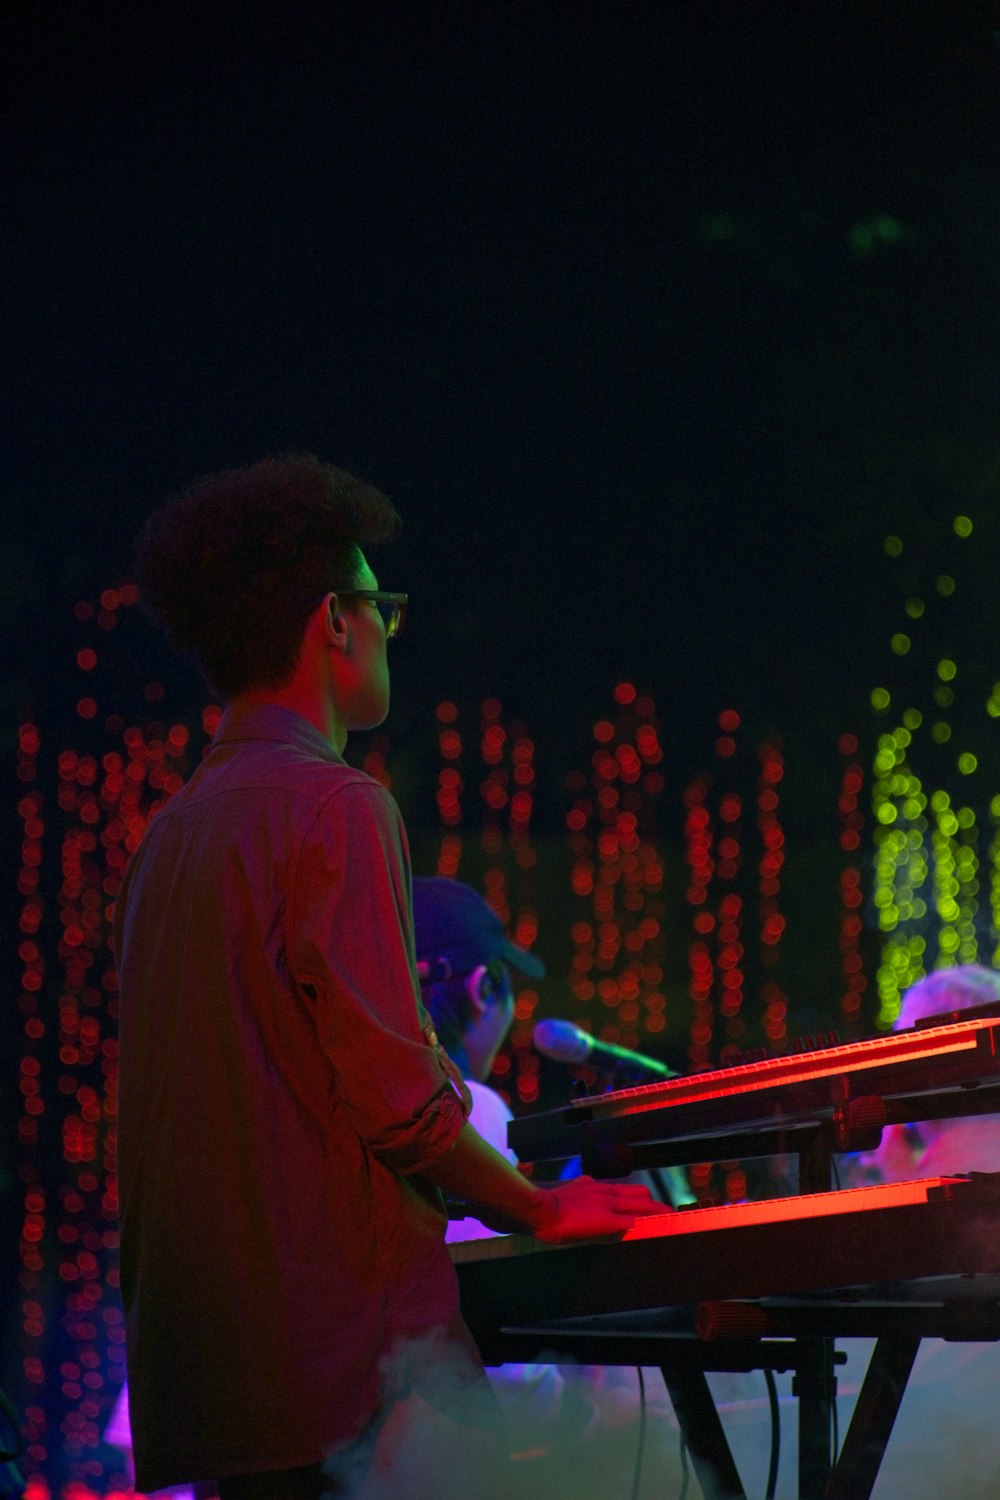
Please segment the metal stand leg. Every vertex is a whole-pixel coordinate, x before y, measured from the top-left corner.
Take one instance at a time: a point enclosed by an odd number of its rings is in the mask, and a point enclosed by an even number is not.
[[[912,1336],[883,1336],[876,1343],[839,1458],[828,1485],[824,1500],[869,1500],[920,1343],[920,1338]]]
[[[706,1500],[746,1500],[746,1495],[705,1376],[704,1371],[679,1363],[660,1367],[697,1476]]]
[[[798,1340],[798,1368],[793,1384],[793,1393],[797,1396],[799,1405],[799,1487],[801,1500],[823,1500],[831,1470],[831,1432],[833,1403],[836,1396],[836,1380],[834,1372],[834,1343],[832,1339]]]

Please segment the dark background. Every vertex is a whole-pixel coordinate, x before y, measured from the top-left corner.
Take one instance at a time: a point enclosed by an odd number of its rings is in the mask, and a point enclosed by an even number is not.
[[[300,448],[362,473],[391,495],[405,518],[404,540],[373,560],[383,586],[410,591],[411,618],[394,654],[393,748],[404,761],[398,789],[419,848],[431,804],[434,703],[497,695],[538,739],[538,834],[561,830],[565,770],[578,764],[622,676],[656,696],[665,750],[664,838],[675,837],[681,787],[710,760],[719,710],[738,708],[748,744],[777,735],[787,754],[782,809],[790,835],[784,894],[804,973],[815,872],[836,857],[837,736],[853,731],[868,764],[880,726],[869,701],[875,684],[926,708],[941,654],[958,662],[952,743],[913,745],[926,785],[952,785],[957,749],[975,749],[981,768],[961,789],[983,811],[1000,782],[994,722],[983,711],[997,663],[996,500],[1000,485],[1000,5],[977,0],[930,3],[689,3],[219,4],[182,18],[180,7],[82,4],[7,6],[0,17],[3,358],[0,362],[3,705],[0,738],[6,788],[18,718],[30,713],[48,739],[79,738],[76,602],[128,576],[131,540],[143,516],[198,473]],[[196,677],[134,622],[104,664],[133,686],[162,676],[171,708],[201,700]],[[822,1021],[822,1003],[802,986],[801,1017]],[[928,602],[920,622],[907,621],[903,601],[916,594]],[[894,657],[888,639],[906,627],[913,653]],[[18,1019],[8,1008],[3,1046],[17,1047]],[[957,581],[946,599],[933,586],[943,572]],[[966,540],[952,529],[957,513],[974,523]],[[835,936],[835,909],[815,917]]]
[[[992,576],[990,513],[1000,474],[996,437],[1000,102],[996,4],[699,3],[685,4],[320,4],[213,6],[183,22],[175,9],[73,4],[7,8],[4,19],[5,414],[3,623],[16,635],[6,680],[13,707],[64,691],[52,636],[74,600],[124,575],[138,520],[196,473],[298,447],[359,470],[393,496],[407,523],[404,543],[376,560],[384,583],[412,592],[411,627],[397,659],[395,735],[437,694],[492,691],[554,736],[591,717],[618,675],[632,675],[656,694],[677,757],[691,757],[726,701],[789,735],[829,737],[863,712],[912,570],[936,569],[958,510],[977,522],[963,558],[971,593]],[[889,531],[908,547],[894,568],[881,547]]]

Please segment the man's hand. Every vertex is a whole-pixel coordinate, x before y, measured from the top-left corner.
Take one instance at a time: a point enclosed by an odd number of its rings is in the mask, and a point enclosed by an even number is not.
[[[637,1218],[671,1211],[643,1186],[597,1181],[585,1175],[554,1188],[535,1186],[466,1122],[448,1151],[420,1174],[450,1196],[465,1201],[477,1218],[500,1233],[525,1231],[550,1244],[625,1233]]]
[[[588,1176],[580,1176],[558,1187],[546,1189],[544,1207],[531,1231],[537,1239],[550,1244],[560,1244],[580,1239],[625,1233],[637,1218],[671,1212],[670,1208],[658,1200],[643,1186],[597,1181]]]

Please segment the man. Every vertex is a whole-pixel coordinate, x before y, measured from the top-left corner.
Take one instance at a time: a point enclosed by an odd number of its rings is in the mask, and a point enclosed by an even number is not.
[[[139,578],[147,607],[179,648],[193,652],[227,707],[214,742],[190,781],[153,820],[123,882],[116,918],[121,1000],[121,1125],[122,1271],[137,1487],[144,1489],[216,1479],[222,1500],[279,1500],[342,1492],[347,1481],[322,1475],[326,1455],[353,1451],[359,1483],[389,1472],[407,1430],[448,1405],[456,1442],[466,1421],[464,1395],[477,1389],[476,1355],[459,1315],[455,1280],[445,1248],[441,1192],[474,1202],[487,1223],[523,1227],[550,1242],[622,1230],[656,1203],[641,1190],[584,1182],[550,1191],[532,1185],[466,1123],[468,1100],[419,1000],[412,935],[408,849],[397,807],[382,787],[341,759],[348,732],[380,724],[390,702],[386,644],[402,623],[406,596],[383,593],[362,549],[392,539],[400,521],[386,497],[351,475],[302,455],[208,477],[149,519],[139,546]],[[406,1500],[417,1484],[398,1477],[378,1491]]]
[[[516,1165],[517,1157],[507,1144],[507,1126],[514,1116],[501,1096],[487,1084],[514,1017],[514,994],[510,968],[536,981],[546,975],[542,960],[511,942],[498,915],[478,892],[465,883],[445,877],[414,877],[412,884],[415,945],[422,997],[442,1045],[461,1071],[473,1102],[469,1119],[479,1134]],[[557,1419],[562,1415],[565,1378],[557,1366],[550,1364],[503,1365],[489,1372],[490,1382],[521,1448],[541,1439],[547,1446],[555,1434]],[[471,1214],[450,1219],[446,1236],[449,1243],[487,1237],[495,1232]],[[579,1424],[571,1436],[579,1442]]]
[[[878,1149],[855,1158],[851,1168],[851,1182],[869,1180],[887,1182],[981,1171],[1000,1171],[1000,1116],[975,1114],[885,1127]],[[983,1006],[1000,1006],[1000,973],[971,963],[931,972],[906,990],[893,1031],[906,1030],[935,1017],[962,1020],[963,1012]]]
[[[543,961],[509,941],[500,918],[477,892],[465,883],[442,877],[414,877],[412,884],[415,943],[422,997],[443,1047],[462,1073],[472,1101],[469,1119],[477,1131],[513,1163],[517,1160],[506,1144],[507,1126],[513,1116],[501,1096],[486,1084],[513,1020],[514,998],[510,968],[536,980],[545,976]],[[474,1218],[452,1220],[448,1230],[448,1240],[471,1238],[493,1233]]]
[[[993,1342],[964,1342],[925,1337],[921,1343],[879,1472],[879,1493],[906,1494],[909,1500],[936,1500],[943,1495],[986,1496],[996,1493],[1000,1454],[996,1417],[996,1394],[1000,1381],[1000,1346]],[[878,1149],[849,1159],[845,1177],[847,1187],[1000,1171],[1000,1114],[974,1114],[886,1126]],[[902,1031],[940,1017],[941,1023],[964,1020],[964,1014],[987,1006],[995,1013],[1000,1005],[1000,972],[970,963],[933,971],[906,989],[893,1031]],[[842,1392],[860,1385],[872,1354],[870,1340],[847,1340],[847,1364],[837,1378]]]
[[[505,1365],[489,1370],[490,1383],[520,1449],[535,1460],[519,1465],[524,1479],[555,1481],[559,1494],[590,1495],[627,1493],[633,1479],[637,1434],[646,1432],[645,1462],[664,1493],[672,1493],[682,1479],[676,1460],[679,1431],[662,1382],[652,1370],[640,1396],[637,1371],[597,1366],[563,1366],[538,1362]],[[423,999],[442,1044],[462,1071],[473,1100],[470,1119],[478,1132],[516,1163],[506,1139],[512,1111],[487,1082],[514,1017],[514,992],[510,969],[537,981],[546,974],[541,960],[509,940],[501,920],[480,894],[465,883],[442,877],[414,877],[412,885],[416,952]],[[447,1236],[450,1242],[484,1238],[494,1232],[471,1214],[450,1221]],[[667,1169],[667,1180],[675,1191],[687,1192],[681,1173]]]

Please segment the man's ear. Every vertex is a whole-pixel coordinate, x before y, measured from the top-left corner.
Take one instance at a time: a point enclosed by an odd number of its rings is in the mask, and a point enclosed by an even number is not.
[[[348,642],[348,626],[337,594],[332,592],[327,594],[317,608],[316,615],[324,643],[328,646],[341,651],[345,650]]]
[[[487,973],[486,966],[480,965],[468,975],[466,983],[472,1013],[476,1020],[484,1015],[488,1007],[488,1003],[483,991],[483,980]]]

